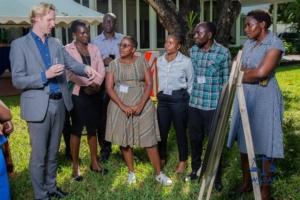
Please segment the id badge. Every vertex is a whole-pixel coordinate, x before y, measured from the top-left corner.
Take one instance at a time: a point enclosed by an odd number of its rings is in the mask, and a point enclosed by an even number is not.
[[[205,76],[197,76],[197,82],[198,84],[202,84],[206,83]]]
[[[172,90],[167,88],[165,88],[163,92],[163,94],[170,95],[172,95]]]
[[[128,93],[128,90],[129,86],[124,85],[120,85],[120,92],[127,93]]]

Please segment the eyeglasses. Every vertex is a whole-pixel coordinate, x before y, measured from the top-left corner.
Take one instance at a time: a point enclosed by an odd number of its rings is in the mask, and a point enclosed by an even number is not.
[[[120,43],[118,44],[119,48],[124,48],[125,49],[130,46],[133,46],[128,44],[125,43],[125,44]]]

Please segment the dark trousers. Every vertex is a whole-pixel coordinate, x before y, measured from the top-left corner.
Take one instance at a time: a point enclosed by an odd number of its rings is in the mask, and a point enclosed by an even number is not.
[[[70,142],[71,133],[72,129],[70,119],[70,114],[66,109],[65,121],[63,129],[63,135],[65,143],[66,148],[65,150],[67,155],[71,155]]]
[[[161,140],[158,144],[159,149],[160,159],[164,160],[166,159],[167,145],[168,132],[169,132],[172,121],[175,129],[177,139],[177,143],[179,154],[179,161],[186,161],[188,156],[188,143],[186,131],[188,120],[188,107],[189,95],[187,91],[182,89],[182,90],[173,91],[171,95],[167,95],[160,91],[157,96],[158,100],[158,105],[157,109],[159,128],[160,130]]]
[[[215,110],[208,110],[210,111],[202,110],[193,107],[189,107],[189,124],[190,136],[191,152],[191,156],[192,164],[191,162],[192,170],[196,171],[200,168],[201,164],[201,158],[203,146],[202,145],[205,135],[205,133],[209,136],[215,112]],[[221,173],[221,159],[220,162],[217,173],[216,177],[219,178]]]
[[[101,86],[101,96],[102,96],[101,100],[100,104],[101,103],[100,122],[100,126],[98,136],[98,141],[101,148],[100,153],[101,157],[109,157],[110,154],[112,150],[111,146],[111,142],[106,141],[105,138],[106,129],[107,111],[107,107],[109,103],[110,99],[110,98],[106,91],[105,86],[105,80],[104,80],[102,85]]]

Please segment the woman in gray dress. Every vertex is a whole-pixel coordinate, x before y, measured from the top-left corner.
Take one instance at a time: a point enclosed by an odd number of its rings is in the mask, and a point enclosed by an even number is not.
[[[243,48],[242,61],[242,71],[244,71],[243,82],[243,86],[247,108],[254,149],[254,151],[258,158],[253,158],[253,162],[259,160],[261,164],[261,170],[259,174],[261,179],[256,183],[261,185],[261,196],[263,200],[272,198],[270,194],[270,185],[272,181],[272,172],[273,158],[284,158],[283,149],[282,131],[283,113],[284,111],[282,95],[275,77],[275,69],[278,65],[285,50],[284,46],[281,40],[272,34],[268,29],[271,24],[271,17],[267,10],[259,9],[248,13],[245,22],[245,31],[249,39],[245,44]],[[228,141],[228,147],[232,147],[235,140],[238,141],[241,157],[243,177],[243,184],[235,190],[235,194],[239,194],[252,191],[252,184],[243,128],[240,115],[237,97],[235,100],[233,114]]]

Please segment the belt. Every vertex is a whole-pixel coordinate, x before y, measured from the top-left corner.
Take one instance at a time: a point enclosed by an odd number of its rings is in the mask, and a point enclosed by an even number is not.
[[[51,94],[49,95],[49,99],[58,100],[60,100],[62,98],[62,94],[60,93],[54,93],[56,94]]]

